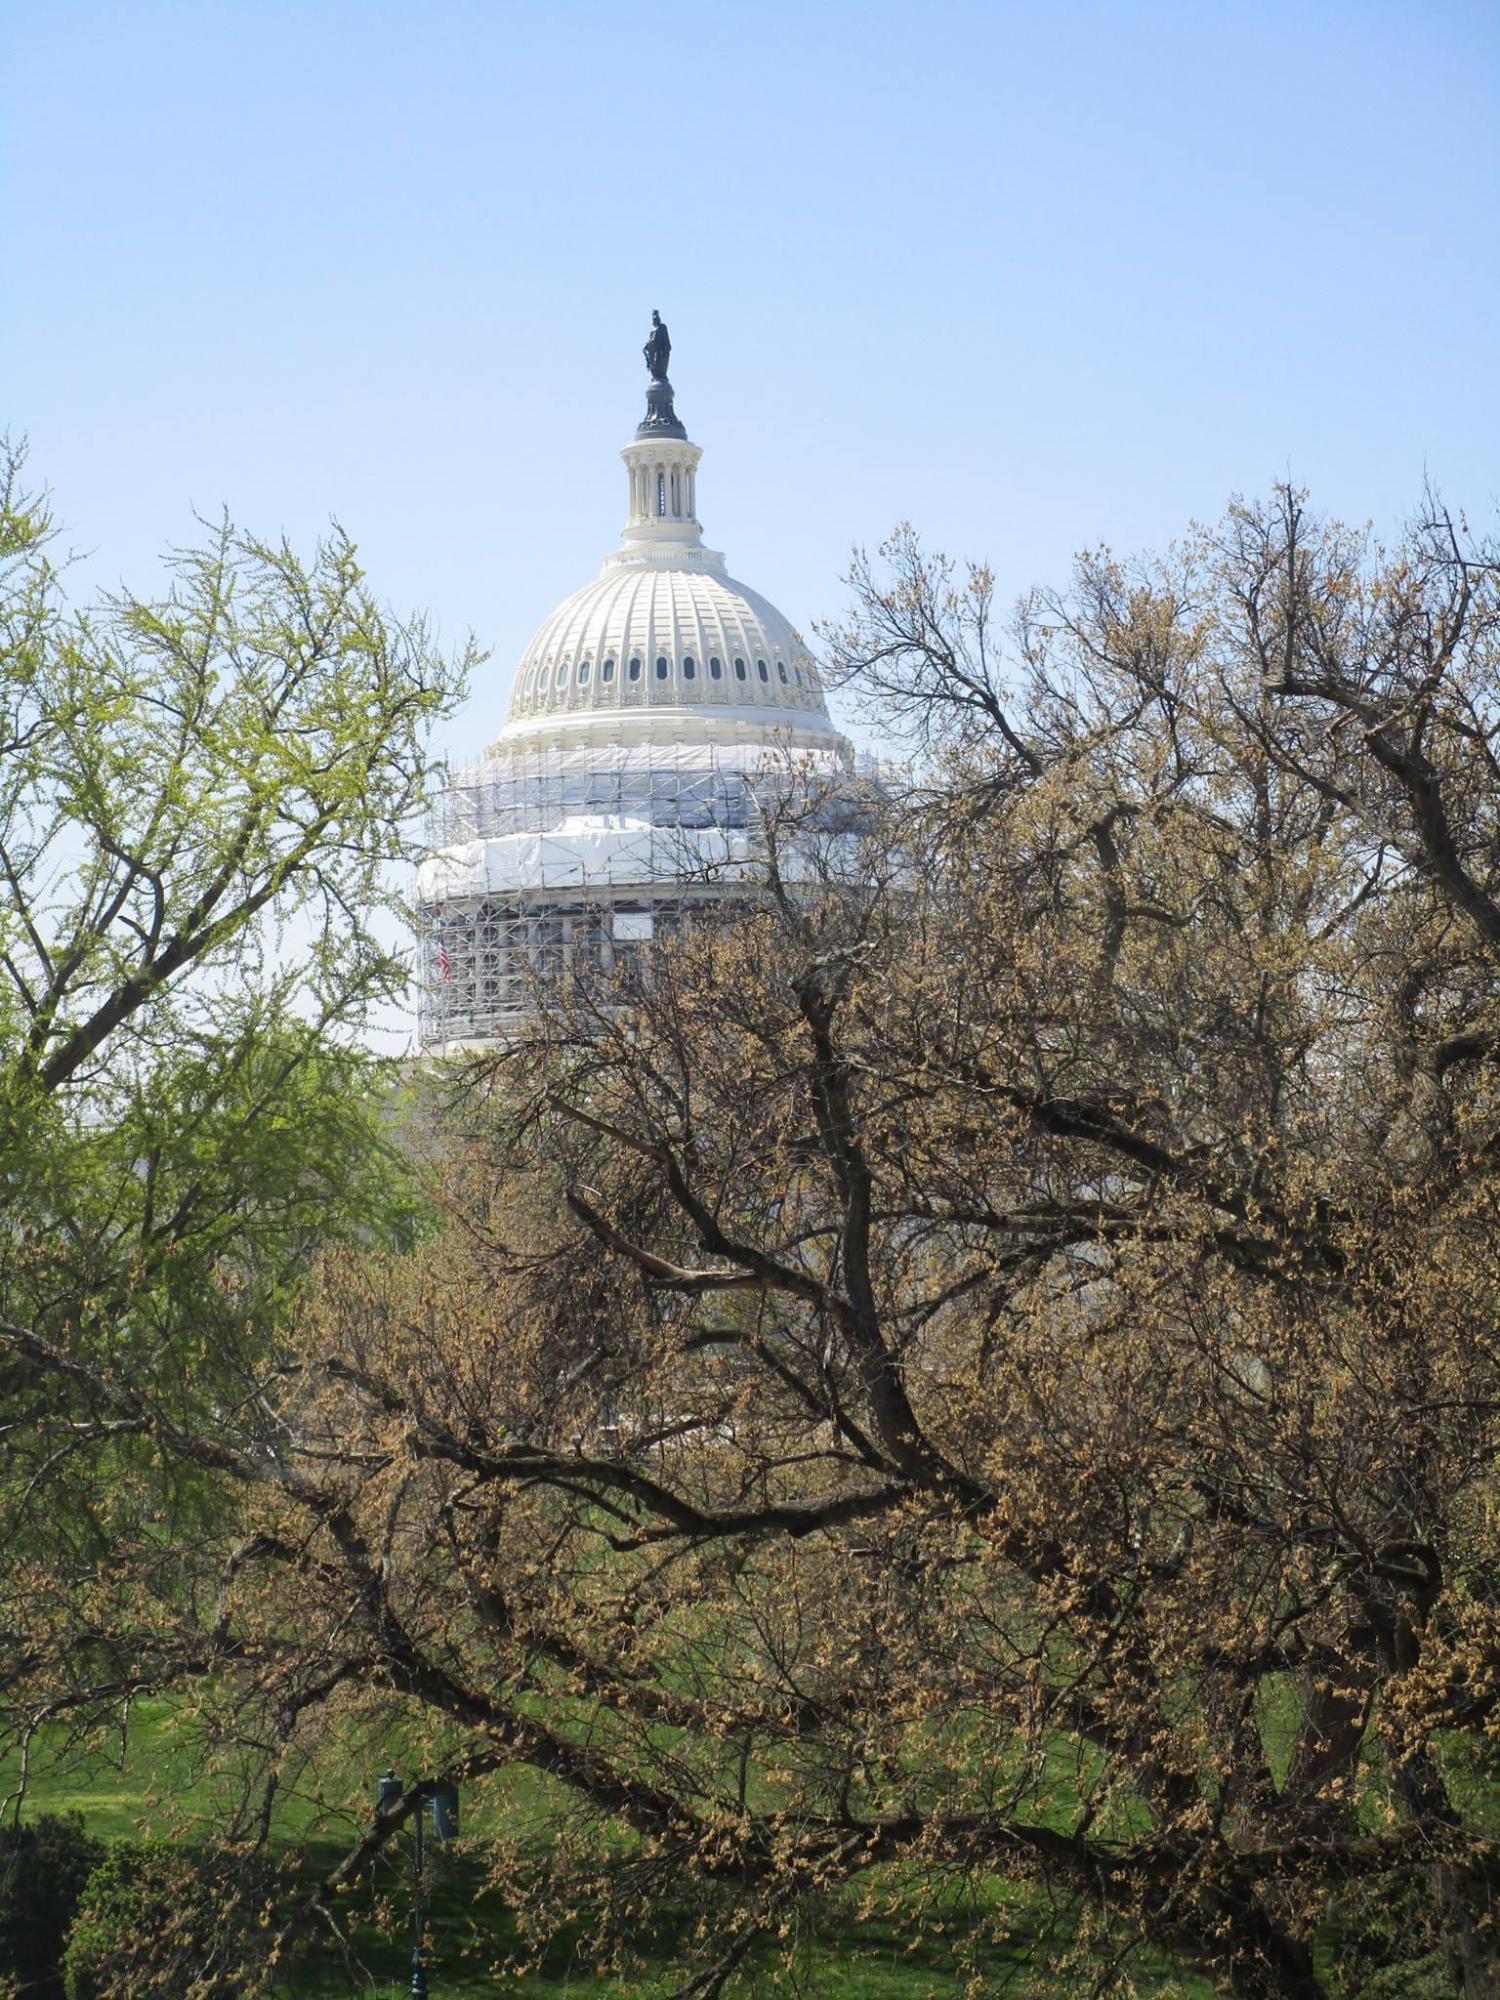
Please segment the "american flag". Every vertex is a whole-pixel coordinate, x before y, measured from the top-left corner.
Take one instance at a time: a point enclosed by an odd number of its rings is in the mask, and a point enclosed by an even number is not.
[[[452,973],[451,960],[440,932],[436,942],[435,967],[440,980],[444,983],[450,983]],[[441,905],[435,910],[434,914],[440,921],[442,914]]]

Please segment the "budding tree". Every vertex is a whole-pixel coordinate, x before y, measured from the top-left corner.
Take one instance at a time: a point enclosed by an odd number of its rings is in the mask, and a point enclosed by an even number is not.
[[[996,616],[990,576],[927,557],[908,534],[856,570],[853,618],[828,640],[832,671],[920,739],[916,777],[840,829],[771,823],[762,895],[730,921],[697,924],[631,985],[556,997],[523,1041],[468,1070],[444,1173],[449,1230],[410,1255],[331,1259],[249,1421],[182,1426],[122,1368],[44,1378],[59,1423],[135,1426],[239,1500],[237,1526],[198,1550],[206,1617],[161,1645],[161,1684],[211,1664],[223,1728],[282,1745],[357,1712],[407,1730],[414,1783],[532,1767],[552,1779],[557,1844],[545,1884],[499,1841],[493,1866],[538,1919],[597,1903],[601,1951],[666,1898],[697,1907],[681,1991],[717,1994],[829,1896],[896,1900],[910,1925],[951,1917],[955,1884],[973,1894],[973,1935],[1002,1923],[1016,1888],[1064,1915],[1058,1946],[1122,1983],[1143,1946],[1241,2000],[1496,1989],[1493,1733],[1500,1721],[1500,1578],[1493,1527],[1500,1263],[1500,568],[1436,507],[1393,549],[1321,522],[1285,491],[1137,570],[1091,555],[1068,590]],[[399,1820],[358,1838],[330,1888],[360,1872]]]
[[[92,1709],[104,1682],[124,1692],[152,1676],[154,1611],[192,1621],[193,1539],[212,1510],[213,1454],[175,1449],[195,1427],[249,1425],[270,1337],[320,1242],[410,1240],[418,1196],[377,1110],[391,1080],[367,1051],[367,1030],[404,994],[400,865],[415,849],[430,770],[425,734],[458,697],[467,661],[440,658],[420,624],[401,625],[370,594],[348,538],[335,529],[309,560],[221,524],[169,560],[165,595],[116,594],[74,609],[44,497],[26,491],[19,452],[0,461],[0,1426],[0,1674],[8,1732],[24,1746],[39,1725]],[[128,1381],[151,1415],[121,1413],[95,1393]]]

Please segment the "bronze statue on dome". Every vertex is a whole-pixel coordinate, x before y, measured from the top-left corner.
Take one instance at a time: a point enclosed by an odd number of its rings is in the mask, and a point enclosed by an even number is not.
[[[669,332],[658,311],[653,311],[651,331],[642,351],[651,378],[647,393],[647,411],[635,434],[638,439],[668,437],[686,440],[687,433],[675,412],[672,386],[666,375],[672,349]]]
[[[643,350],[647,367],[654,381],[663,382],[667,379],[667,372],[671,349],[671,344],[667,326],[662,320],[658,311],[653,310],[651,332]]]

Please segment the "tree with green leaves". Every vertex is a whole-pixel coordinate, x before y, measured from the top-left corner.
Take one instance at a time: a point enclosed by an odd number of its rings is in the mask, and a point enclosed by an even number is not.
[[[111,1628],[103,1600],[129,1590],[181,1609],[180,1542],[209,1500],[202,1468],[173,1457],[141,1422],[78,1417],[77,1386],[116,1373],[130,1378],[169,1428],[261,1429],[256,1370],[266,1335],[320,1243],[408,1241],[418,1210],[409,1175],[385,1125],[392,1078],[368,1042],[405,993],[402,884],[432,774],[426,735],[458,698],[473,652],[445,659],[422,624],[397,621],[371,594],[348,536],[336,527],[308,558],[220,523],[168,559],[165,595],[112,594],[74,608],[45,498],[25,489],[20,451],[0,462],[0,1437],[0,1671],[14,1740],[69,1712],[71,1676],[129,1686],[149,1677],[149,1660],[79,1635]]]

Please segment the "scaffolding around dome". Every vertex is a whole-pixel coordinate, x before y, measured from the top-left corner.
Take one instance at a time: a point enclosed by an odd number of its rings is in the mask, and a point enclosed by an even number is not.
[[[803,825],[844,837],[862,786],[879,776],[874,759],[853,756],[841,738],[827,747],[813,750],[769,744],[641,744],[507,751],[454,770],[433,807],[427,859],[418,878],[422,1043],[438,1050],[499,1039],[551,992],[627,968],[651,939],[676,931],[688,911],[745,902],[761,872],[767,818],[790,810]]]

